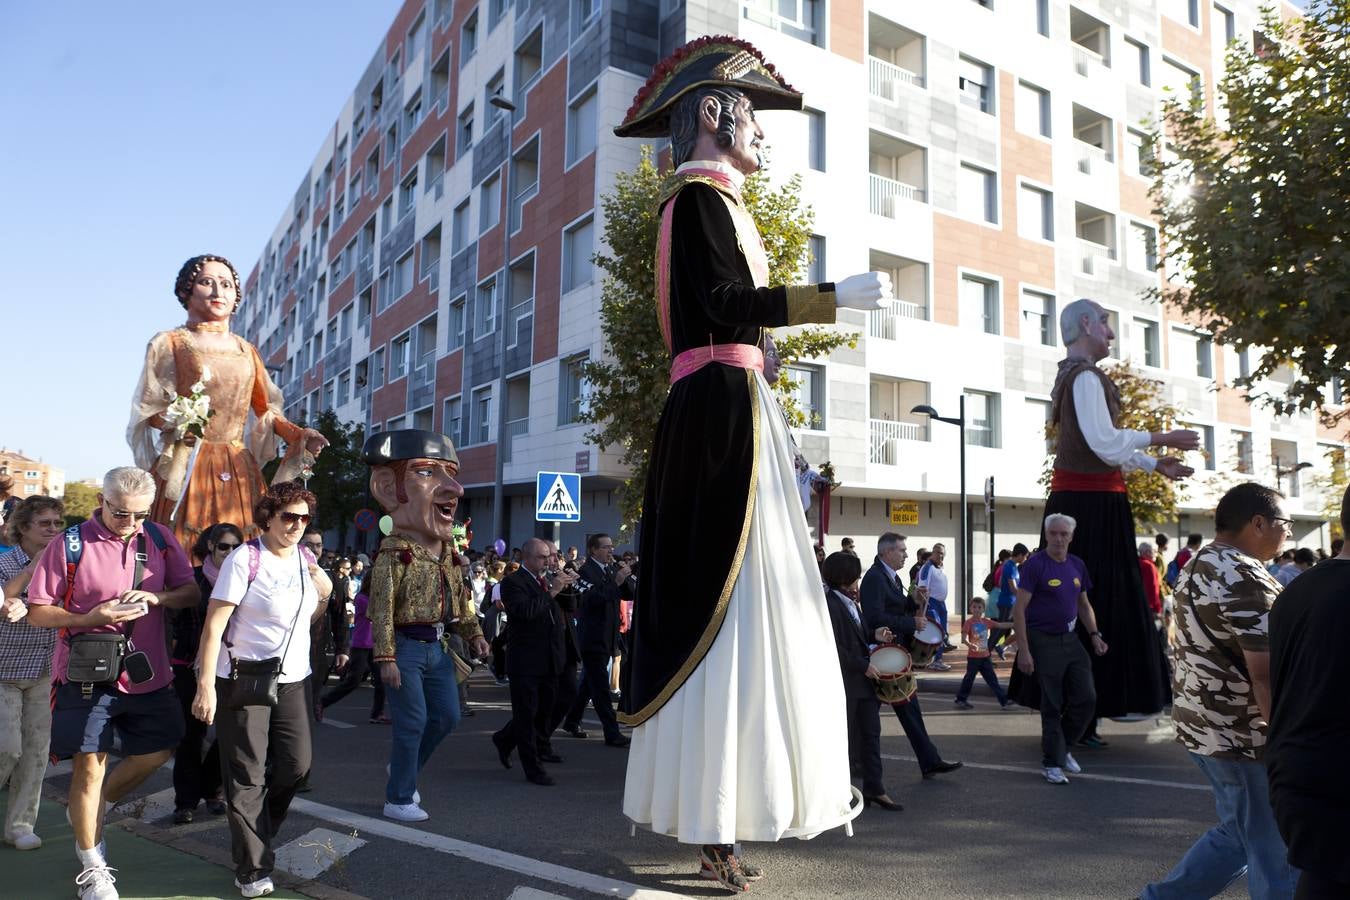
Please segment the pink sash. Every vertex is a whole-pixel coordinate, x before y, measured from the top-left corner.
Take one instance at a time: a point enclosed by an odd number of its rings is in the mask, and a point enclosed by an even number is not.
[[[764,356],[762,350],[755,345],[735,343],[700,346],[683,352],[676,356],[671,366],[670,383],[673,384],[712,363],[720,363],[736,367],[748,369],[753,368],[762,372],[764,368]]]

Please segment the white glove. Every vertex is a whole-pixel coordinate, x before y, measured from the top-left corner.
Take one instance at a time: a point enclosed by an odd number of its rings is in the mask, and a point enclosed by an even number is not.
[[[885,302],[893,298],[891,280],[889,274],[882,272],[870,272],[851,276],[835,283],[836,307],[863,310],[883,309]]]

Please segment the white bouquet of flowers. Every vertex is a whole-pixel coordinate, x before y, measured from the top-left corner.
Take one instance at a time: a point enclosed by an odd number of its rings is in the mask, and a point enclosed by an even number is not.
[[[180,501],[198,450],[197,440],[204,438],[205,427],[215,412],[210,405],[210,398],[206,393],[206,385],[212,377],[209,368],[204,366],[199,380],[190,386],[188,396],[174,393],[161,416],[163,422],[164,446],[155,468],[165,483],[165,496],[175,501]]]

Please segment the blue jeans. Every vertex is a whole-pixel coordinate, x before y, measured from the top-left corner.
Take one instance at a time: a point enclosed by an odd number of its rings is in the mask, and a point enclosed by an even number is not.
[[[392,742],[390,756],[390,771],[386,789],[386,802],[402,805],[412,803],[418,774],[442,740],[453,730],[461,719],[455,665],[439,642],[424,642],[397,635],[395,646],[396,661],[402,682],[399,688],[386,687],[386,701],[392,721]]]
[[[979,674],[995,695],[1001,705],[1006,706],[1009,701],[1006,693],[999,683],[992,661],[989,657],[967,657],[967,669],[957,693],[956,702],[960,703],[968,699],[974,684],[975,676]]]
[[[943,644],[948,641],[948,609],[945,599],[940,600],[929,597],[927,607],[927,615],[936,621],[941,628]],[[939,644],[939,648],[935,654],[934,661],[941,662],[944,653],[943,646]]]
[[[1288,863],[1286,847],[1278,832],[1269,800],[1266,770],[1261,762],[1221,759],[1190,753],[1191,757],[1212,784],[1219,824],[1200,837],[1162,881],[1147,886],[1141,894],[1142,900],[1166,900],[1170,898],[1207,898],[1218,894],[1246,872],[1250,897],[1257,899],[1292,898],[1300,872]]]

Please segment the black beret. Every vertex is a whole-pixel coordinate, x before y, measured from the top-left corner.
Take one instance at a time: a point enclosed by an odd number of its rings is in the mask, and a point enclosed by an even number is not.
[[[415,459],[434,459],[448,461],[458,465],[459,461],[452,441],[445,434],[417,429],[400,429],[376,433],[366,440],[363,450],[363,459],[370,466],[383,465],[402,460]]]

